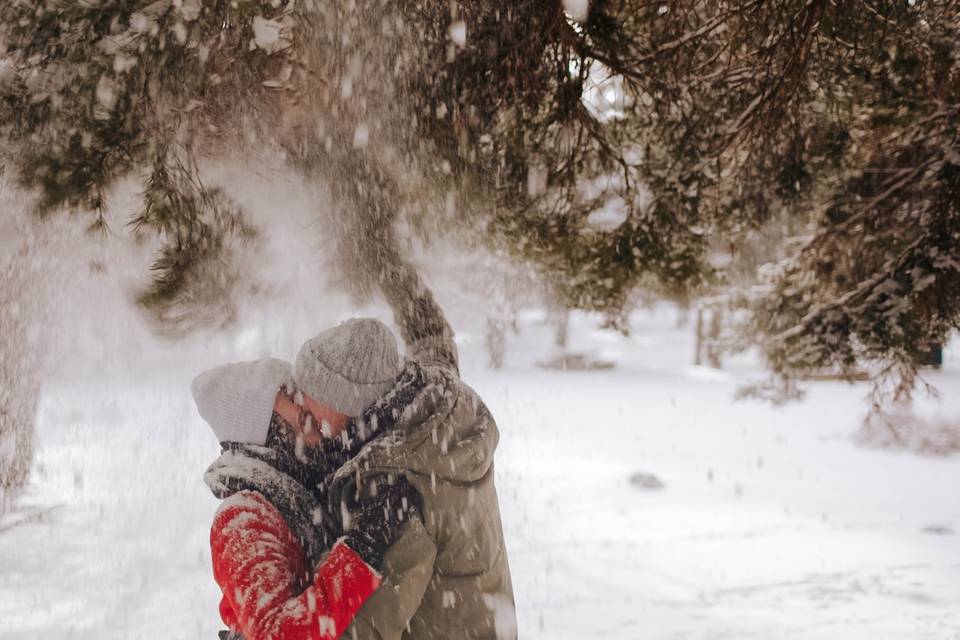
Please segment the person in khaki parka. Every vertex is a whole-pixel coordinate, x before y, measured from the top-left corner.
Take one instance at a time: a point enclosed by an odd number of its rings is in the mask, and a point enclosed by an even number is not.
[[[384,586],[365,603],[355,623],[357,629],[369,627],[375,634],[358,633],[358,638],[410,638],[419,640],[459,638],[510,640],[516,637],[514,601],[494,479],[493,458],[499,435],[492,416],[474,391],[458,379],[456,369],[442,365],[419,366],[425,390],[401,410],[396,423],[380,437],[372,441],[332,476],[329,495],[330,509],[354,496],[364,483],[379,476],[402,476],[420,492],[423,533],[417,520],[387,554],[386,584],[408,584],[388,597]],[[400,629],[390,612],[407,611],[416,606],[414,614]],[[428,567],[431,574],[422,589],[414,576]]]
[[[383,586],[366,601],[345,638],[388,640],[451,640],[459,638],[481,640],[515,640],[517,633],[515,605],[494,477],[494,453],[500,436],[495,421],[478,394],[459,378],[458,357],[450,326],[430,293],[410,268],[402,274],[401,286],[384,292],[394,308],[396,321],[407,345],[407,364],[404,375],[416,379],[417,394],[392,404],[392,423],[329,478],[329,506],[335,512],[372,479],[402,475],[421,495],[422,524],[416,519],[387,553]]]
[[[248,458],[268,455],[249,446],[243,451],[227,451],[209,469],[205,478],[219,498],[249,484],[271,496],[303,546],[310,567],[324,562],[332,540],[351,536],[363,504],[377,499],[377,491],[393,491],[398,482],[415,489],[416,517],[409,517],[382,556],[379,587],[370,595],[341,637],[360,640],[443,639],[515,640],[516,622],[513,594],[494,481],[493,456],[499,436],[495,422],[478,395],[460,380],[456,350],[451,330],[428,290],[420,286],[411,305],[393,305],[408,348],[407,361],[400,368],[392,336],[371,348],[370,339],[354,340],[358,327],[367,327],[366,336],[390,334],[388,329],[372,319],[350,321],[354,329],[335,328],[322,333],[301,348],[293,374],[293,384],[323,412],[334,408],[344,417],[352,415],[337,438],[320,438],[315,446],[300,447],[314,462],[309,471],[292,478],[271,468],[268,483]],[[367,382],[358,382],[357,371],[347,371],[358,362],[394,362]],[[330,368],[330,351],[357,356],[338,359],[338,365]],[[280,414],[284,397],[277,395]],[[399,368],[399,374],[384,374]]]

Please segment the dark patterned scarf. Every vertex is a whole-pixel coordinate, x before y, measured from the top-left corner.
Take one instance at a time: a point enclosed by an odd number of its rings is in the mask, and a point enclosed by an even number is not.
[[[351,419],[337,438],[326,440],[318,447],[298,448],[293,430],[283,425],[282,419],[274,414],[266,446],[232,443],[223,443],[223,453],[208,469],[204,478],[214,495],[222,499],[242,490],[258,491],[279,510],[302,546],[311,566],[316,566],[324,554],[342,534],[342,516],[330,508],[327,498],[327,488],[334,472],[363,449],[368,443],[388,431],[396,422],[406,407],[411,406],[426,387],[424,372],[415,362],[409,361],[398,377],[394,387],[356,418]]]
[[[298,448],[292,430],[275,414],[272,419],[266,446],[222,442],[223,454],[205,471],[204,480],[216,497],[223,499],[243,490],[257,491],[278,509],[302,547],[310,565],[317,567],[323,556],[342,534],[342,516],[330,509],[326,493],[335,471],[361,451],[365,445],[389,430],[403,413],[427,387],[424,372],[414,361],[408,361],[393,388],[359,416],[350,420],[338,438],[324,441],[320,447]],[[242,633],[222,631],[218,633],[221,640],[243,640]]]

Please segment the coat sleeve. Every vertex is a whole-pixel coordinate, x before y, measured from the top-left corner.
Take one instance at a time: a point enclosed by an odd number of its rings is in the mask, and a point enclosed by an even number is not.
[[[393,310],[396,323],[407,347],[408,356],[422,365],[430,365],[448,368],[458,374],[459,359],[453,331],[442,310],[435,300],[432,292],[412,266],[397,256],[386,273],[380,286],[385,298]]]
[[[238,627],[247,640],[332,640],[340,637],[360,608],[381,583],[380,576],[367,565],[342,541],[337,542],[316,572],[311,575],[302,549],[277,509],[257,492],[242,491],[224,500],[215,518],[211,533],[211,546],[214,576],[224,595],[221,611],[228,606]]]
[[[405,528],[401,536],[386,553],[382,570],[383,584],[363,605],[344,637],[354,640],[400,640],[410,621],[422,603],[422,599],[433,573],[437,549],[420,519],[413,519]]]

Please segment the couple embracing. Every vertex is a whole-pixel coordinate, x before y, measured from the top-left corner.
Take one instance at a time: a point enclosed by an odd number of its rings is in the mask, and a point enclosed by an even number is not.
[[[516,639],[514,602],[493,475],[493,456],[498,440],[497,426],[483,402],[459,377],[456,347],[446,321],[433,332],[400,322],[407,344],[407,358],[400,357],[393,333],[377,319],[352,319],[315,336],[301,347],[293,365],[274,358],[224,365],[198,375],[191,388],[199,411],[221,442],[223,453],[208,469],[204,480],[221,502],[210,533],[214,577],[223,594],[219,612],[227,630],[220,637],[253,640],[327,640],[340,637],[361,640]]]

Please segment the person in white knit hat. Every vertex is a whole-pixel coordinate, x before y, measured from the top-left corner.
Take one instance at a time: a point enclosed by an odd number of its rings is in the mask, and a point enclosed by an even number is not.
[[[368,491],[333,509],[326,503],[323,480],[376,434],[357,432],[354,418],[396,386],[401,360],[391,333],[381,322],[357,318],[321,333],[303,346],[294,366],[274,358],[224,365],[202,373],[193,381],[192,391],[199,411],[225,449],[204,476],[215,495],[223,500],[210,531],[214,577],[223,591],[220,615],[230,631],[226,637],[242,637],[248,640],[323,639],[340,637],[349,626],[372,631],[393,623],[365,619],[360,608],[384,580],[379,572],[389,560],[388,551],[401,534],[416,538],[425,535],[419,517],[419,494],[401,477],[371,484]],[[408,590],[409,580],[389,581]],[[427,572],[410,574],[423,584]]]
[[[286,361],[267,357],[250,363],[224,365],[199,374],[192,383],[192,392],[201,415],[210,425],[219,441],[258,445],[266,445],[271,415],[275,409],[291,425],[299,426],[298,417],[305,407],[323,431],[310,430],[311,423],[304,425],[309,431],[299,434],[308,444],[315,444],[321,436],[331,437],[337,435],[346,423],[393,388],[402,369],[394,334],[381,322],[371,318],[353,318],[322,332],[305,343],[298,352],[293,369]],[[277,389],[294,382],[301,394],[277,394]]]
[[[513,593],[494,480],[493,457],[500,437],[494,418],[478,395],[460,379],[457,349],[450,325],[415,271],[400,270],[398,287],[382,287],[406,345],[407,358],[400,358],[391,332],[376,320],[354,319],[322,332],[301,347],[290,374],[292,382],[275,396],[271,424],[265,432],[268,446],[231,445],[207,473],[207,482],[218,496],[245,488],[260,488],[284,515],[303,544],[310,566],[345,532],[347,543],[380,569],[383,584],[369,595],[345,631],[338,621],[335,632],[321,637],[347,637],[359,640],[444,640],[466,634],[475,640],[515,640],[517,635]],[[266,364],[262,385],[276,390],[283,375]],[[237,628],[230,612],[239,602],[220,607],[227,626]],[[252,427],[234,430],[262,441],[264,431]],[[271,468],[285,468],[280,482],[266,481]],[[231,583],[222,582],[226,600]],[[260,638],[247,632],[247,640]]]

